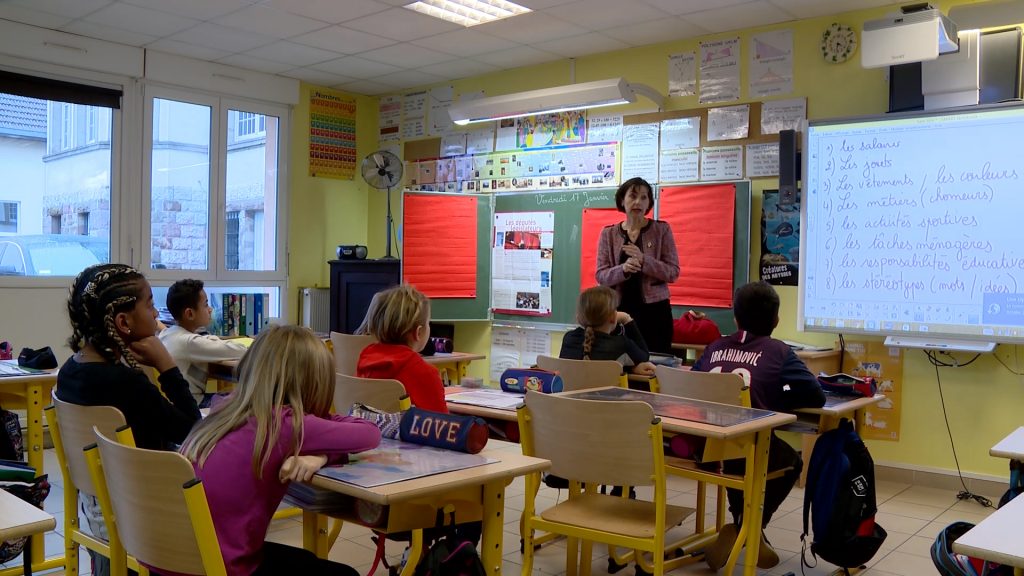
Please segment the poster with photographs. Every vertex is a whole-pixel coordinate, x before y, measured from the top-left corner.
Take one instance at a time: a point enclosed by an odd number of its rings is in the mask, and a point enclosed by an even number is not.
[[[871,377],[875,379],[878,394],[886,395],[884,399],[864,410],[863,424],[860,428],[859,433],[862,439],[896,441],[900,439],[901,401],[903,382],[903,352],[901,348],[889,347],[880,341],[853,341],[847,340],[842,365],[847,373],[857,377]]]
[[[551,314],[551,279],[553,255],[554,212],[516,212],[494,214],[494,237],[492,245],[492,304],[495,312],[532,316],[546,316]]]
[[[798,191],[795,201],[790,203],[780,202],[779,190],[764,190],[761,225],[761,242],[760,279],[774,285],[798,286],[800,232],[800,196]]]

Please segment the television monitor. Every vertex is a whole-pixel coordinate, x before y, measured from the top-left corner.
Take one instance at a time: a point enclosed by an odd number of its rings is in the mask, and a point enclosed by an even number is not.
[[[1024,186],[1024,155],[1020,154],[1020,135],[1024,133],[1024,106],[1016,104],[810,122],[805,135],[798,322],[800,330],[885,335],[906,339],[919,338],[938,344],[945,340],[984,344],[989,349],[992,342],[1024,343]]]

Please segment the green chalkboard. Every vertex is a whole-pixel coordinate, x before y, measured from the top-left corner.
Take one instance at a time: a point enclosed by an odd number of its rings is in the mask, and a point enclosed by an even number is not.
[[[477,278],[475,298],[431,298],[431,321],[470,320],[488,320],[490,316],[490,279],[491,275],[490,250],[491,223],[493,211],[493,197],[489,195],[479,195],[477,205]],[[438,226],[436,239],[439,246],[443,246],[444,224]],[[418,194],[431,195],[430,193],[408,192],[404,194]]]
[[[496,195],[494,212],[538,212],[553,211],[555,231],[553,239],[551,314],[547,316],[525,316],[494,313],[495,320],[507,320],[561,324],[575,324],[575,311],[580,285],[580,243],[583,208],[614,208],[615,189],[578,189],[574,190],[537,192]]]

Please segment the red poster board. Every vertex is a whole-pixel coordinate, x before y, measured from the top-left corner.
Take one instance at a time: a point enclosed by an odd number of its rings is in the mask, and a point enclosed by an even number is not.
[[[473,196],[460,196],[408,194],[404,196],[403,215],[403,281],[414,286],[430,298],[475,298],[477,283],[477,235],[478,225],[477,198]]]
[[[727,308],[732,307],[735,203],[735,186],[731,184],[661,187],[659,202],[659,219],[671,224],[680,260],[680,278],[670,286],[670,300],[673,305],[718,307]]]
[[[580,291],[597,285],[595,278],[598,246],[601,230],[606,226],[621,223],[626,215],[614,208],[587,208],[582,211],[580,282]]]

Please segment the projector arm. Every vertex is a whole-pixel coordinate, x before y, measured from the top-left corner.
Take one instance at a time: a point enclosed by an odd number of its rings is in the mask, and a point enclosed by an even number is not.
[[[664,97],[655,89],[645,84],[635,83],[628,83],[629,89],[633,91],[634,94],[641,95],[653,101],[658,106],[658,110],[661,111],[664,109]]]

